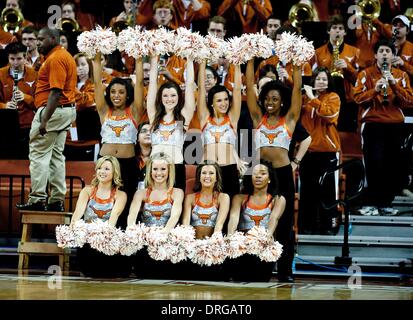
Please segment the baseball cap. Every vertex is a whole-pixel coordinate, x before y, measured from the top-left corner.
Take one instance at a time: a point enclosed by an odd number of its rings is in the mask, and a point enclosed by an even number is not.
[[[404,15],[398,15],[392,19],[392,23],[396,22],[395,21],[395,20],[399,20],[403,22],[408,28],[409,29],[410,24],[410,20]]]

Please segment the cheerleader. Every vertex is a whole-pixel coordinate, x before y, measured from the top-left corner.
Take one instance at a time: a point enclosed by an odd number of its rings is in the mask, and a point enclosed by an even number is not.
[[[221,175],[220,168],[216,163],[205,161],[198,165],[196,171],[196,180],[194,190],[195,193],[190,194],[185,197],[183,216],[182,221],[183,225],[192,225],[195,229],[195,233],[196,239],[202,239],[206,237],[211,237],[214,232],[222,232],[224,223],[227,217],[230,205],[230,199],[228,195],[221,192]]]
[[[204,148],[204,160],[216,162],[221,167],[223,185],[221,189],[231,197],[239,192],[240,188],[238,177],[239,176],[238,165],[242,163],[239,159],[236,149],[237,130],[237,126],[241,110],[241,74],[240,65],[235,66],[234,82],[235,81],[232,97],[230,100],[230,94],[225,86],[216,85],[209,89],[207,98],[206,100],[205,75],[206,62],[205,61],[200,64],[198,79],[199,85],[199,97],[198,101],[197,114],[202,130],[202,136]]]
[[[105,156],[96,161],[95,174],[90,186],[84,187],[81,191],[72,217],[70,226],[73,227],[75,223],[83,217],[84,221],[89,223],[99,219],[103,221],[107,221],[110,225],[115,226],[119,217],[124,209],[127,199],[126,193],[118,189],[122,186],[119,162],[115,157],[109,156]],[[91,248],[87,243],[81,248],[77,248],[77,254],[79,261],[80,270],[85,276],[92,277],[128,277],[131,271],[131,267],[128,257],[119,255],[109,256]]]
[[[270,162],[276,172],[280,187],[280,193],[286,198],[286,208],[285,213],[281,219],[276,231],[277,235],[277,239],[284,247],[284,252],[281,258],[277,263],[278,280],[285,282],[293,282],[292,273],[292,264],[294,256],[293,214],[295,189],[294,184],[293,173],[288,153],[291,140],[295,127],[300,115],[301,105],[301,83],[302,81],[301,70],[299,66],[293,66],[293,80],[294,86],[292,91],[282,83],[278,81],[272,81],[267,83],[263,86],[258,99],[254,87],[254,61],[250,60],[247,64],[246,76],[247,98],[247,104],[256,133],[255,140],[255,146],[260,159]],[[300,159],[295,159],[292,161],[299,164]]]
[[[184,197],[183,191],[178,188],[174,188],[175,174],[175,167],[172,163],[171,159],[164,153],[156,153],[151,156],[146,166],[147,170],[145,178],[145,184],[146,188],[136,192],[131,204],[127,220],[129,226],[135,225],[142,205],[142,222],[148,226],[156,226],[163,227],[165,234],[175,227],[179,220],[182,210],[182,205]],[[164,268],[171,269],[171,262],[156,261],[150,258],[145,250],[142,250],[137,253],[134,265],[135,269],[135,275],[138,277],[170,277],[171,273],[164,273]]]
[[[162,152],[169,156],[175,166],[176,176],[175,187],[185,190],[186,177],[183,153],[185,134],[191,121],[195,109],[194,82],[194,73],[193,60],[188,57],[186,67],[185,99],[183,99],[182,92],[179,85],[172,81],[165,82],[158,90],[158,56],[152,56],[151,61],[150,76],[147,99],[147,111],[152,133],[152,154]]]
[[[265,228],[272,237],[285,208],[286,201],[283,196],[278,194],[278,187],[277,178],[274,170],[270,164],[266,163],[260,163],[253,167],[252,175],[245,175],[243,182],[243,192],[247,194],[239,194],[234,197],[232,201],[229,221],[228,226],[228,235],[232,235],[237,230],[246,233],[255,226]],[[227,264],[230,269],[229,273],[234,281],[270,281],[275,263],[261,262],[258,257],[250,255],[245,255]]]

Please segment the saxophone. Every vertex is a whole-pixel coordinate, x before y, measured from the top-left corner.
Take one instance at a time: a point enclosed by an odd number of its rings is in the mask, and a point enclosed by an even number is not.
[[[341,43],[339,39],[337,39],[333,48],[333,55],[331,67],[330,70],[332,71],[330,72],[332,77],[339,77],[344,78],[344,76],[341,70],[335,67],[335,65],[336,61],[340,59],[339,56],[340,52],[339,51]]]

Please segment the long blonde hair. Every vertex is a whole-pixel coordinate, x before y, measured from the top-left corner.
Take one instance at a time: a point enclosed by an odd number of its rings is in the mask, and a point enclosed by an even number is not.
[[[152,172],[153,162],[156,160],[163,160],[167,162],[168,164],[168,176],[167,183],[168,189],[169,189],[173,188],[175,181],[175,166],[172,162],[170,157],[166,154],[164,152],[161,152],[151,155],[146,166],[145,187],[153,186],[154,184],[151,173]]]
[[[97,177],[97,170],[101,168],[101,167],[105,161],[109,161],[112,165],[113,171],[112,186],[118,188],[122,186],[123,185],[121,177],[120,165],[116,157],[110,156],[102,156],[104,157],[98,159],[95,166],[95,173],[93,179],[91,183],[92,186],[97,187],[99,183],[99,179]]]

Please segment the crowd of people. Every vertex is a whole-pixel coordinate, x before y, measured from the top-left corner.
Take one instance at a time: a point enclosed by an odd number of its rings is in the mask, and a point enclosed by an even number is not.
[[[326,26],[327,42],[315,50],[314,58],[300,66],[273,55],[267,59],[250,59],[245,66],[231,64],[224,56],[214,61],[186,59],[173,53],[134,58],[119,50],[109,55],[98,52],[92,59],[76,49],[75,35],[91,28],[76,21],[76,3],[64,2],[57,28],[43,27],[39,30],[26,19],[21,29],[7,32],[0,29],[0,41],[9,61],[0,70],[0,108],[17,109],[20,121],[20,156],[29,158],[32,187],[28,202],[18,205],[19,209],[63,211],[66,191],[64,150],[69,128],[75,124],[76,114],[86,110],[96,112],[101,122],[99,158],[93,183],[80,193],[72,221],[101,219],[124,229],[140,221],[148,225],[163,226],[167,232],[179,223],[194,226],[197,238],[211,237],[216,231],[231,234],[238,230],[244,232],[261,225],[283,245],[283,253],[277,264],[278,279],[293,282],[292,263],[294,256],[294,195],[299,192],[298,233],[332,235],[338,232],[341,215],[339,208],[327,210],[321,204],[322,199],[336,200],[338,196],[338,174],[329,176],[320,193],[319,177],[342,162],[341,135],[346,132],[361,137],[366,187],[359,213],[363,215],[397,215],[399,211],[391,206],[395,196],[402,193],[413,196],[409,189],[409,153],[403,153],[402,146],[409,131],[404,114],[413,104],[413,44],[407,40],[412,24],[408,17],[398,12],[387,22],[364,19],[359,29],[348,30],[348,21],[340,15],[329,16]],[[285,32],[300,34],[303,30],[294,27],[291,21],[283,21],[270,1],[223,1],[214,13],[208,0],[155,0],[123,0],[124,10],[111,19],[108,26],[118,32],[127,26],[140,25],[143,29],[190,27],[197,21],[208,21],[207,33],[225,40],[228,26],[236,15],[244,33],[264,32],[275,44]],[[240,130],[245,129],[252,144],[246,148],[261,160],[249,164],[238,151],[242,144]],[[197,164],[194,193],[186,193],[186,167],[188,163]],[[21,10],[22,1],[6,0],[6,6]],[[66,23],[80,28],[75,32],[63,29]],[[149,257],[136,256],[136,267]],[[356,40],[349,44],[345,36],[351,32]],[[274,266],[264,265],[263,274]],[[82,257],[96,256],[83,252]]]

